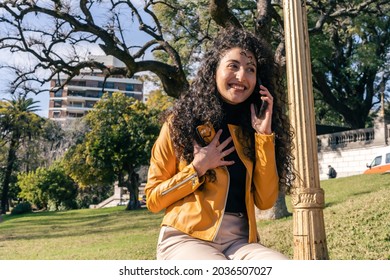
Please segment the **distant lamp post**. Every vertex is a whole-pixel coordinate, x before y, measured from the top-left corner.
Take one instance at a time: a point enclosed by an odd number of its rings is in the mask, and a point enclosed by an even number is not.
[[[293,217],[294,259],[306,260],[319,259],[329,259],[328,254],[323,216],[324,200],[324,192],[320,187],[318,164],[314,107],[311,72],[311,66],[306,9],[306,0],[283,0],[287,72],[290,118],[295,131],[295,149],[294,153],[295,159],[294,166],[298,174],[292,195]]]

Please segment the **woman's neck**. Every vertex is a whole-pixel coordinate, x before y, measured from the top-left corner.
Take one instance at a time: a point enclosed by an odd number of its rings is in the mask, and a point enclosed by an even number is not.
[[[221,101],[222,105],[222,109],[224,113],[224,120],[226,123],[233,124],[239,124],[240,119],[243,117],[243,114],[247,114],[250,110],[250,106],[249,102],[244,101],[244,102],[237,104],[230,104],[222,100]]]

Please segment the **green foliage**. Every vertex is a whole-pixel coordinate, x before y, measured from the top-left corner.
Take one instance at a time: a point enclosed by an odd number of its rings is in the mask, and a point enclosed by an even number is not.
[[[21,190],[19,197],[28,201],[32,203],[35,207],[39,209],[46,208],[48,203],[48,195],[40,187],[40,182],[44,180],[43,177],[44,169],[39,168],[34,172],[22,173],[18,174],[18,185]]]
[[[17,169],[18,153],[22,144],[26,143],[39,136],[41,132],[41,127],[44,122],[44,120],[33,112],[37,110],[36,101],[23,95],[20,95],[10,100],[0,101],[0,134],[1,140],[7,144],[6,158],[4,164],[4,170],[1,185],[1,213],[5,213],[8,207],[9,193],[13,177]]]
[[[65,157],[64,164],[67,171],[77,182],[84,186],[100,184],[111,184],[116,180],[120,180],[134,172],[135,168],[148,163],[150,155],[151,148],[158,134],[159,128],[156,118],[156,112],[149,111],[146,105],[132,98],[127,97],[121,93],[113,93],[112,96],[104,95],[102,99],[95,105],[94,110],[87,115],[86,120],[91,130],[86,135],[84,141],[69,151]]]
[[[158,18],[162,26],[164,34],[169,44],[179,52],[184,69],[188,75],[193,74],[194,66],[202,52],[211,34],[215,33],[217,29],[216,25],[212,20],[207,8],[209,1],[203,0],[199,1],[179,0],[181,1],[167,0],[169,1],[159,2],[153,6],[153,10]],[[172,63],[172,61],[166,53],[161,51],[154,52],[154,56],[158,59],[165,62]]]
[[[22,202],[14,207],[11,211],[11,215],[18,215],[32,212],[32,207],[30,203],[28,202]]]
[[[360,0],[346,1],[339,1],[326,4],[322,0],[308,2],[308,23],[309,29],[313,76],[313,84],[316,100],[315,107],[318,123],[325,124],[332,124],[354,128],[361,128],[371,124],[372,118],[372,110],[378,102],[379,94],[377,78],[384,72],[389,77],[389,70],[388,66],[390,45],[390,27],[389,23],[390,11],[390,5],[382,4],[377,7],[374,3],[363,7]],[[189,78],[193,75],[202,54],[207,48],[208,41],[214,37],[218,27],[212,19],[208,8],[210,1],[167,1],[154,5],[154,11],[160,20],[166,39],[179,53]],[[229,10],[241,23],[245,28],[253,31],[257,29],[256,22],[257,18],[256,3],[252,1],[228,1]],[[262,34],[273,45],[275,50],[279,47],[282,40],[281,29],[283,13],[281,5],[276,1],[273,5],[274,11],[273,20],[270,26],[269,34]],[[155,52],[157,59],[170,62],[166,53]],[[320,19],[327,17],[320,29],[315,29]]]
[[[149,110],[154,111],[156,116],[161,112],[162,112],[168,109],[173,106],[175,99],[162,93],[162,91],[160,90],[156,90],[149,93],[149,97],[147,101],[146,102],[146,106],[147,106]]]
[[[10,141],[10,138],[15,134],[21,137],[28,137],[34,135],[39,134],[41,126],[43,122],[42,118],[34,113],[38,108],[35,101],[31,98],[27,98],[24,96],[19,96],[12,99],[3,101],[0,102],[0,126],[2,133],[2,138],[7,141]]]
[[[72,209],[76,207],[75,199],[77,195],[77,186],[71,178],[65,174],[64,170],[61,165],[56,164],[48,169],[42,168],[38,168],[35,172],[22,173],[18,175],[18,183],[21,190],[19,197],[31,202],[39,208],[50,208],[51,210],[68,209]]]
[[[378,77],[385,73],[389,74],[388,66],[390,46],[390,5],[380,7],[373,4],[356,13],[355,9],[361,4],[360,0],[352,1],[338,1],[337,5],[329,6],[318,3],[311,3],[308,15],[309,28],[314,27],[321,16],[326,10],[333,11],[320,30],[310,33],[310,41],[313,75],[313,83],[317,102],[315,108],[321,123],[342,125],[354,128],[363,128],[370,124],[372,110],[379,99],[380,92],[379,88]],[[325,115],[321,113],[324,109],[332,112]],[[343,118],[337,117],[339,115]]]
[[[322,98],[319,95],[321,94],[316,90],[314,90],[314,104],[316,113],[315,116],[315,122],[316,124],[325,125],[335,126],[348,127],[348,125],[340,114],[334,111],[328,104],[324,102]]]
[[[114,191],[111,185],[88,185],[90,186],[85,186],[78,189],[78,194],[76,200],[78,208],[88,208],[92,204],[98,204],[109,197],[113,195]]]
[[[76,207],[75,199],[77,195],[77,186],[73,180],[67,175],[66,175],[62,166],[54,164],[53,166],[48,169],[44,173],[44,179],[41,183],[41,188],[48,194],[49,200],[52,203],[54,210],[59,210],[61,205],[61,209],[72,209]]]
[[[101,173],[91,165],[87,163],[87,154],[85,142],[83,142],[71,147],[64,156],[63,160],[63,164],[67,174],[74,180],[78,183],[81,188],[83,188],[89,185],[94,185],[100,182],[106,182],[110,180],[104,177],[105,174]]]

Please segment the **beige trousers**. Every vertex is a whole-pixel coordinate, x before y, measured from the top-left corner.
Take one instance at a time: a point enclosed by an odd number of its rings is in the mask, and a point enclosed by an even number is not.
[[[248,224],[246,216],[230,213],[225,213],[219,232],[214,241],[206,241],[194,238],[171,227],[163,226],[160,232],[157,247],[157,259],[160,260],[284,260],[288,259],[285,255],[268,248],[258,243],[248,243]]]

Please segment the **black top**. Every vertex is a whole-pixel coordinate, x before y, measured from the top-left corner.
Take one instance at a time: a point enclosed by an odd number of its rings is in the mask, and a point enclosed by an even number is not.
[[[225,160],[230,161],[232,160],[236,163],[227,167],[230,177],[230,184],[229,188],[228,197],[225,209],[226,212],[239,213],[239,212],[246,213],[245,198],[246,168],[235,150],[229,155],[225,157]],[[247,114],[250,109],[248,104],[244,103],[233,105],[223,102],[222,103],[222,107],[224,111],[225,115],[224,119],[221,125],[221,128],[223,131],[220,138],[220,143],[221,143],[230,136],[230,132],[228,128],[227,124],[239,125],[239,120],[242,116],[242,114]],[[233,146],[233,141],[225,148],[226,149]]]

